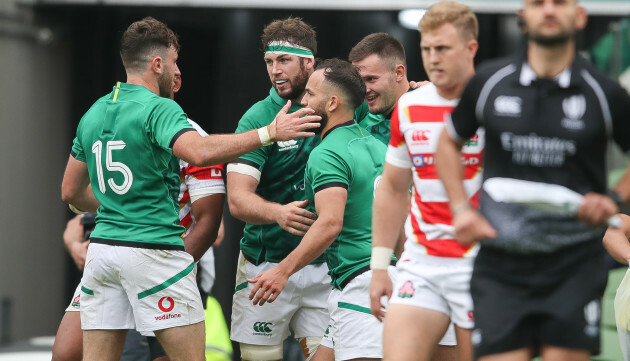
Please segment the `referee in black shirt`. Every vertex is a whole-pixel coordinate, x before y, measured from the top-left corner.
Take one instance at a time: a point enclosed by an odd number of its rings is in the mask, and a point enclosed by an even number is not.
[[[573,0],[524,0],[523,17],[528,38],[526,48],[516,57],[494,61],[482,65],[467,87],[440,139],[436,166],[448,193],[457,237],[462,243],[481,242],[471,281],[471,289],[475,310],[475,328],[472,334],[476,355],[480,360],[527,361],[539,353],[544,361],[553,360],[586,361],[599,351],[601,300],[607,281],[607,272],[601,240],[608,218],[617,213],[619,204],[630,197],[630,172],[626,174],[613,191],[607,192],[605,159],[608,140],[613,140],[627,153],[630,149],[630,97],[619,85],[605,77],[577,54],[574,35],[586,25],[586,11]],[[469,205],[461,180],[460,151],[462,144],[473,135],[478,127],[485,127],[484,182],[495,177],[563,186],[585,196],[576,215],[529,207],[520,203],[498,202],[483,191],[478,212]],[[522,193],[523,189],[513,189],[513,193]]]

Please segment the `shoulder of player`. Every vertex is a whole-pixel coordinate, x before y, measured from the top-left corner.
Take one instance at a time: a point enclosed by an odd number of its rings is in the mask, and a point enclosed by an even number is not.
[[[410,104],[414,104],[423,99],[437,95],[436,88],[432,82],[428,84],[421,87],[410,91],[404,94],[399,98],[398,103],[398,107],[405,106]]]
[[[179,104],[175,101],[171,99],[162,97],[156,95],[156,96],[147,99],[147,103],[144,105],[151,109],[156,109],[161,110],[172,109],[183,112],[183,110]]]
[[[256,127],[267,125],[271,123],[275,117],[276,114],[280,111],[282,107],[274,102],[271,98],[271,96],[267,96],[266,98],[257,102],[250,107],[243,115],[239,121],[239,125],[247,123],[253,123],[258,125]]]
[[[602,88],[604,92],[609,98],[611,94],[620,94],[617,92],[622,92],[622,94],[626,95],[625,89],[622,88],[620,84],[609,77],[606,74],[596,67],[593,64],[582,58],[575,59],[579,62],[579,66],[577,69],[581,73],[577,75],[580,76],[582,80],[588,83],[595,80],[598,85]]]
[[[495,59],[487,60],[483,62],[477,66],[475,72],[476,72],[475,77],[490,77],[498,71],[510,65],[517,67],[518,58],[513,56],[504,57]]]

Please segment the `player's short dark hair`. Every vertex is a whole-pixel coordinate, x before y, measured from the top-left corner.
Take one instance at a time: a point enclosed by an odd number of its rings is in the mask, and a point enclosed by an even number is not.
[[[178,37],[174,32],[163,23],[151,17],[146,17],[143,19],[132,23],[122,35],[120,47],[120,54],[124,65],[127,70],[142,70],[153,55],[159,55],[165,57],[170,47],[173,47],[178,52],[180,48]]]
[[[364,82],[357,69],[351,63],[337,58],[323,60],[317,65],[316,70],[323,70],[323,74],[326,81],[331,83],[342,91],[346,98],[350,107],[355,108],[359,107],[364,100],[366,93],[366,87]]]
[[[365,37],[351,49],[348,58],[350,62],[358,62],[375,53],[386,67],[389,65],[392,71],[398,63],[406,66],[406,58],[403,45],[394,37],[386,33],[374,33]]]
[[[271,41],[286,41],[306,48],[312,51],[313,55],[316,55],[317,51],[317,46],[316,33],[313,27],[304,22],[300,17],[290,17],[283,20],[274,20],[265,27],[261,36],[262,48],[263,52]]]

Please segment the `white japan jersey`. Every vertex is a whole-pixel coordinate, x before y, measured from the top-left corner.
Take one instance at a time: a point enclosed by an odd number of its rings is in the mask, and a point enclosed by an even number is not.
[[[418,248],[426,254],[443,257],[474,257],[479,249],[477,244],[466,246],[459,244],[454,238],[454,230],[447,194],[435,168],[435,154],[440,135],[444,127],[445,118],[449,117],[459,100],[448,100],[441,97],[432,83],[401,96],[392,116],[391,127],[391,138],[386,157],[387,162],[400,168],[411,168],[413,175],[413,192],[410,207],[410,215],[404,225],[408,243],[412,242],[415,246],[405,248]],[[462,159],[465,190],[472,205],[477,208],[482,180],[482,163],[484,147],[484,133],[481,127],[474,136],[466,142],[462,150]]]

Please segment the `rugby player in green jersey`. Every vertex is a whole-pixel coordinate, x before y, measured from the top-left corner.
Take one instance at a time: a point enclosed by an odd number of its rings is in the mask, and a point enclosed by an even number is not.
[[[177,37],[166,25],[152,18],[146,18],[130,25],[122,36],[120,53],[127,75],[127,83],[118,83],[111,93],[99,99],[81,119],[62,183],[62,199],[76,209],[97,212],[96,225],[92,233],[81,284],[81,320],[84,338],[84,360],[119,360],[127,329],[135,328],[140,331],[154,331],[171,359],[204,360],[204,311],[196,284],[193,259],[185,250],[181,236],[185,228],[179,225],[177,198],[180,183],[178,158],[199,166],[221,163],[275,141],[285,141],[314,134],[303,130],[319,126],[317,116],[300,117],[311,112],[308,108],[286,115],[287,105],[269,126],[236,135],[213,135],[203,138],[192,127],[182,109],[170,99],[175,75],[180,75],[177,63],[179,45]]]
[[[381,357],[381,327],[378,321],[369,314],[369,263],[371,247],[371,218],[371,208],[374,191],[379,179],[384,164],[385,146],[356,123],[353,113],[365,98],[365,85],[358,72],[350,63],[337,59],[331,59],[321,63],[309,79],[302,104],[314,108],[322,118],[321,135],[322,143],[313,150],[307,164],[305,179],[306,190],[309,201],[314,203],[318,216],[296,249],[275,267],[247,280],[254,284],[249,296],[253,303],[263,305],[268,302],[274,302],[282,293],[290,276],[307,265],[327,249],[327,262],[331,273],[333,288],[328,301],[332,326],[330,330],[335,338],[335,357],[339,360],[346,360]],[[374,332],[364,332],[369,328]]]
[[[390,123],[391,115],[399,98],[410,89],[410,83],[407,78],[405,52],[402,44],[391,35],[384,33],[374,33],[365,37],[352,48],[348,57],[349,61],[357,67],[366,85],[366,96],[365,100],[370,110],[363,119],[359,119],[359,125],[366,129],[374,136],[382,142],[387,145],[390,137]]]
[[[287,291],[273,304],[267,304],[263,308],[253,305],[248,297],[249,292],[247,279],[275,266],[280,262],[297,246],[316,216],[304,208],[307,204],[304,188],[304,171],[310,152],[321,141],[317,136],[272,144],[240,157],[227,166],[228,201],[232,215],[246,222],[243,237],[240,242],[241,251],[238,266],[232,312],[231,339],[240,343],[241,355],[244,360],[281,360],[283,352],[283,340],[289,336],[291,327],[307,358],[311,357],[319,344],[328,321],[327,300],[330,289],[330,278],[323,257],[319,257],[290,279]],[[288,101],[292,101],[290,112],[302,108],[300,102],[308,79],[314,68],[314,56],[317,50],[316,33],[310,26],[297,17],[274,21],[266,26],[261,37],[264,53],[264,59],[272,86],[269,96],[253,105],[243,116],[239,123],[237,133],[266,126],[272,121],[274,116]]]

